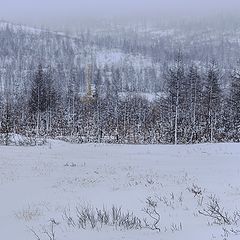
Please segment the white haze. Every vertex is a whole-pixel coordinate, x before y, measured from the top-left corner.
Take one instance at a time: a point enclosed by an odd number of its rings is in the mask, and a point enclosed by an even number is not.
[[[3,19],[13,21],[29,23],[36,23],[40,24],[53,23],[65,24],[71,21],[77,21],[84,18],[89,18],[93,19],[106,18],[145,17],[146,18],[154,16],[157,17],[169,16],[180,17],[203,16],[220,14],[237,13],[240,9],[240,0],[0,0],[0,18]]]

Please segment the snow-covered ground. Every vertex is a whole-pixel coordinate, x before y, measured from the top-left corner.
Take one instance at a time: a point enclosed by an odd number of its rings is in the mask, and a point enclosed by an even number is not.
[[[239,239],[240,222],[237,214],[240,207],[240,144],[209,144],[189,146],[161,146],[157,145],[145,146],[121,145],[102,145],[96,144],[76,145],[58,141],[50,141],[47,145],[38,147],[0,147],[0,239],[9,240],[64,240],[93,239],[103,240],[114,239],[149,240],[162,239],[166,240],[207,239]],[[93,230],[89,224],[84,230],[78,227],[79,223],[76,209],[91,208],[105,209],[110,212],[113,205],[122,208],[122,213],[131,212],[142,221],[142,229],[127,229],[122,226],[112,226],[111,222],[102,228],[100,224]],[[231,221],[230,225],[225,224],[214,224],[214,219],[198,213],[208,211],[211,196],[218,201],[221,213],[229,213],[228,217]],[[161,229],[161,231],[148,229],[152,226],[159,213],[160,221],[154,226]],[[147,199],[154,205],[155,209],[147,203]],[[145,218],[150,227],[145,227],[144,218]],[[51,228],[53,226],[54,237]]]
[[[96,60],[98,67],[104,67],[104,65],[109,64],[109,65],[114,64],[118,65],[129,64],[133,65],[135,68],[139,70],[140,69],[144,66],[147,67],[151,67],[153,64],[150,58],[145,57],[140,54],[136,55],[128,54],[124,53],[120,50],[114,49],[116,50],[111,50],[103,49],[105,50],[100,50],[96,48],[95,51]]]

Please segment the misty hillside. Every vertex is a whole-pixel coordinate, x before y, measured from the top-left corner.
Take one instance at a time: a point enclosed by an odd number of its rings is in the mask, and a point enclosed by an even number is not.
[[[197,24],[184,23],[180,26],[171,24],[131,24],[128,26],[123,26],[119,24],[99,27],[99,29],[93,28],[93,30],[86,29],[79,32],[69,33],[57,32],[14,24],[6,22],[0,22],[1,40],[0,50],[1,54],[1,69],[12,72],[20,71],[28,71],[37,67],[39,63],[43,63],[44,67],[51,66],[57,69],[61,66],[66,73],[72,68],[77,68],[78,71],[88,63],[95,64],[102,69],[106,63],[108,66],[115,65],[122,68],[132,65],[136,68],[152,68],[156,72],[160,71],[164,64],[174,59],[174,55],[179,48],[184,53],[184,60],[188,63],[194,62],[201,66],[206,66],[210,60],[214,60],[226,69],[233,67],[238,62],[240,47],[240,26],[232,25],[220,28],[215,24],[208,27],[203,27],[204,23],[195,23]]]
[[[104,72],[104,68],[115,68],[121,70],[122,76],[123,91],[130,89],[131,91],[158,92],[161,90],[161,83],[162,74],[166,65],[173,62],[177,51],[181,48],[185,63],[190,65],[193,63],[204,69],[210,61],[215,60],[221,67],[223,71],[234,69],[239,58],[240,46],[240,28],[235,25],[228,28],[219,29],[216,24],[205,29],[200,23],[196,24],[185,23],[180,26],[171,24],[132,24],[125,26],[118,24],[112,24],[108,26],[97,26],[100,28],[86,29],[78,32],[70,33],[57,32],[14,24],[6,22],[0,22],[0,29],[1,43],[0,45],[1,89],[9,83],[6,76],[10,75],[13,82],[17,81],[17,85],[28,84],[27,76],[36,70],[38,65],[42,64],[45,68],[50,66],[54,69],[56,77],[61,84],[66,84],[69,75],[72,70],[76,71],[79,84],[82,92],[86,90],[86,82],[84,78],[84,69],[88,63],[94,67],[94,72],[100,69]],[[127,75],[131,74],[132,68],[134,69],[133,77],[129,79]],[[152,73],[149,78],[148,71]]]

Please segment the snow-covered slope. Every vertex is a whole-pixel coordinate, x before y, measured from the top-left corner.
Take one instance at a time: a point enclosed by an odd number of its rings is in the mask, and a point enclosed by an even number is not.
[[[93,145],[75,145],[51,140],[46,146],[36,147],[0,147],[0,239],[9,240],[30,240],[37,239],[34,232],[43,240],[49,239],[48,234],[52,234],[51,229],[52,225],[57,240],[100,239],[104,240],[123,239],[154,239],[178,240],[195,239],[240,239],[237,234],[240,229],[238,220],[230,225],[214,225],[214,219],[203,216],[199,211],[207,210],[210,195],[219,201],[220,208],[224,207],[230,218],[235,210],[240,209],[240,187],[239,183],[240,171],[239,159],[240,153],[239,144],[211,144],[188,146],[169,146]],[[142,221],[146,218],[151,227],[155,220],[146,213],[146,209],[152,210],[146,203],[147,198],[156,203],[156,210],[160,215],[160,220],[157,225],[161,230],[161,232],[147,228],[137,229],[126,229],[109,225],[92,229],[90,225],[83,229],[73,225],[64,217],[66,212],[77,223],[76,205],[79,209],[86,207],[111,209],[113,205],[122,207],[122,212],[130,211]]]

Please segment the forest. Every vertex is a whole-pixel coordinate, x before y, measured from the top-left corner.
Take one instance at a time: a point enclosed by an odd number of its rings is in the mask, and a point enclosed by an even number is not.
[[[232,31],[225,32],[215,26],[205,40],[206,33],[197,24],[188,29],[189,24],[170,30],[169,26],[158,27],[161,31],[145,26],[132,26],[127,29],[114,25],[109,27],[112,31],[101,30],[96,31],[87,29],[76,33],[64,33],[1,22],[0,28],[0,143],[6,145],[14,144],[14,136],[24,136],[25,140],[21,144],[35,144],[37,138],[53,138],[78,143],[160,144],[182,144],[216,142],[240,142],[240,68],[237,51],[240,47],[240,43],[233,39]],[[179,41],[184,31],[185,38]],[[104,55],[109,55],[108,59],[103,59]]]

